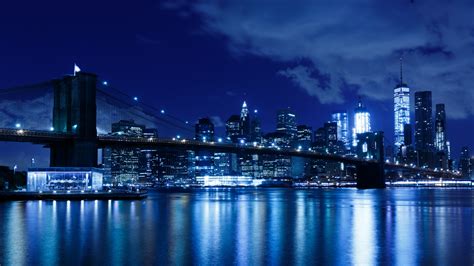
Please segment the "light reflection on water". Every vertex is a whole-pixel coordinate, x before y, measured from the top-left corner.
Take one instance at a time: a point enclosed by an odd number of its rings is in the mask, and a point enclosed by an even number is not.
[[[281,189],[209,189],[174,192],[152,192],[145,201],[48,201],[0,202],[0,265],[50,264],[98,264],[109,265],[132,264],[205,264],[270,265],[346,264],[351,263],[361,265],[388,264],[399,265],[429,264],[472,265],[472,213],[473,193],[467,189],[398,189],[376,190],[334,189],[301,190]]]

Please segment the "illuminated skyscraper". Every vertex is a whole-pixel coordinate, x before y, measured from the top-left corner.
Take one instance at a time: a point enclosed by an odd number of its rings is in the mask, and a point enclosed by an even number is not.
[[[332,113],[331,120],[333,122],[337,123],[337,137],[339,141],[342,141],[346,149],[348,150],[350,149],[349,132],[349,124],[348,119],[347,112],[343,111],[345,112],[336,112]]]
[[[410,124],[410,90],[407,84],[403,84],[402,62],[402,58],[400,58],[400,80],[399,84],[395,87],[394,92],[394,146],[396,147],[397,151],[401,145],[406,144],[404,138],[404,124]]]
[[[371,131],[370,114],[362,103],[361,99],[360,98],[357,106],[355,110],[354,119],[354,123],[352,143],[353,147],[357,147],[357,134],[365,133]]]
[[[435,146],[437,151],[440,152],[446,152],[446,122],[445,105],[443,104],[436,104],[435,125]]]

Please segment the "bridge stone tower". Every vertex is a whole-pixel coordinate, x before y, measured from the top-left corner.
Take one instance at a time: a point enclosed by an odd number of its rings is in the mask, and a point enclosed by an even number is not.
[[[385,161],[384,152],[384,137],[383,132],[370,132],[371,138],[367,138],[369,143],[370,148],[373,152],[372,153],[373,157],[376,161],[361,162],[356,166],[357,182],[357,188],[363,189],[374,188],[385,188],[385,172],[384,165]],[[366,137],[362,133],[362,137]]]
[[[96,118],[96,94],[97,76],[93,74],[81,72],[77,72],[75,76],[66,76],[61,79],[53,80],[54,96],[53,119],[53,127],[55,132],[69,133],[75,136],[74,140],[66,144],[51,144],[50,165],[54,167],[95,167],[97,164],[97,141]]]

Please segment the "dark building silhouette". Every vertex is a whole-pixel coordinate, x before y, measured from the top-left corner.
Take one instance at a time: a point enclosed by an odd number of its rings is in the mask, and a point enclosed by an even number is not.
[[[240,116],[236,115],[231,115],[227,121],[226,122],[226,136],[228,140],[234,143],[238,143],[240,138],[241,138],[241,129]]]
[[[286,108],[288,109],[282,109],[277,112],[277,127],[276,131],[279,132],[286,134],[290,142],[294,140],[296,137],[297,132],[296,115],[292,112],[290,108]]]
[[[97,166],[97,146],[96,139],[97,135],[96,124],[96,96],[97,76],[94,74],[80,72],[73,76],[65,76],[63,79],[53,80],[54,97],[53,116],[53,130],[57,132],[76,134],[77,139],[70,145],[57,144],[51,145],[50,162],[51,167],[58,166],[92,167]]]
[[[419,157],[418,161],[420,166],[432,167],[433,163],[434,155],[433,122],[432,113],[432,95],[431,91],[420,91],[415,93],[415,146]]]
[[[464,147],[462,147],[461,152],[459,163],[459,167],[462,175],[463,177],[468,178],[472,177],[473,169],[472,160],[470,154],[469,148],[466,146]]]
[[[214,125],[209,118],[202,118],[200,119],[199,119],[195,126],[195,136],[196,140],[201,141],[214,141]]]

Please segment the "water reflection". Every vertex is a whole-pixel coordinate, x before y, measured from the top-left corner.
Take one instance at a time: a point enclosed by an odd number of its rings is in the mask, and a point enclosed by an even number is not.
[[[397,189],[356,191],[352,189],[330,190],[250,189],[205,189],[171,192],[152,193],[147,200],[139,201],[47,201],[0,202],[0,265],[47,264],[155,264],[220,264],[255,265],[360,264],[366,265],[385,264],[401,265],[432,264],[472,265],[471,247],[472,235],[472,208],[473,196],[470,190]]]

